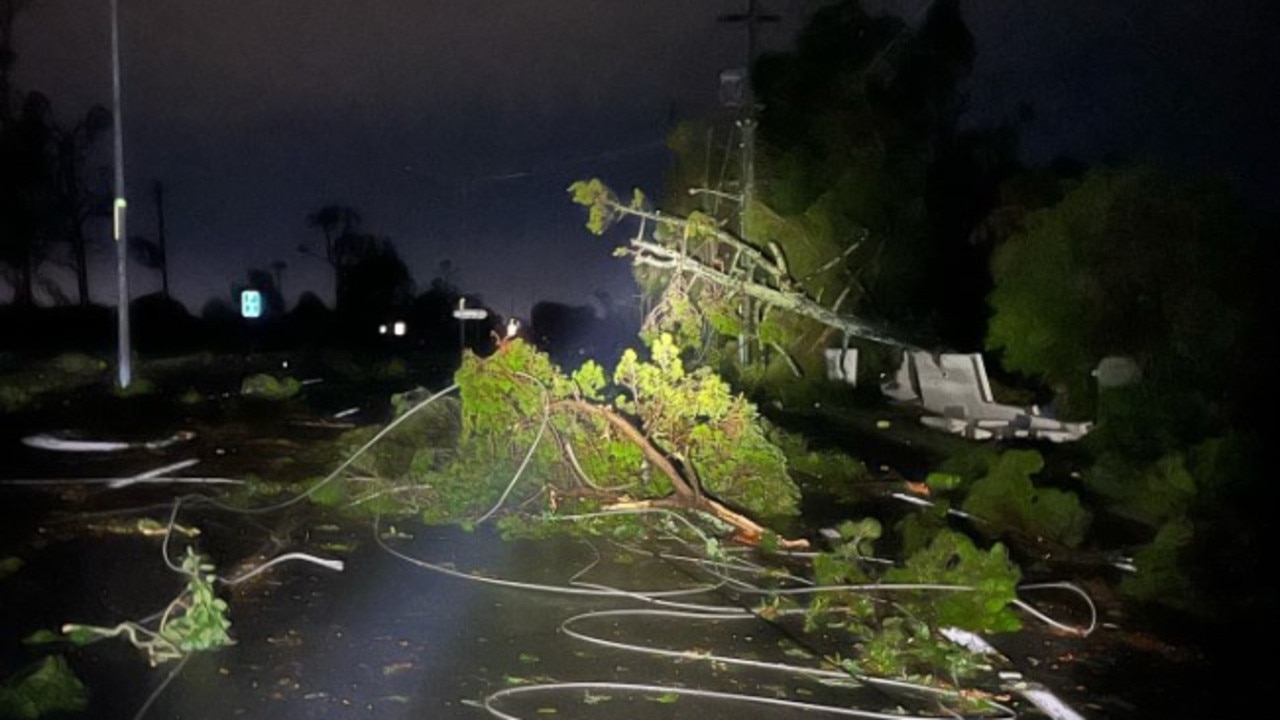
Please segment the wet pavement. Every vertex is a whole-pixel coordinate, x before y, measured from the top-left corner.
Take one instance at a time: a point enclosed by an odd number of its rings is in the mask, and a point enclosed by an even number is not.
[[[289,532],[264,533],[262,524],[212,519],[223,511],[182,512],[180,522],[205,529],[201,548],[215,559],[243,556],[228,575],[284,551],[304,551],[345,561],[341,573],[300,562],[281,565],[227,591],[235,646],[192,656],[147,709],[146,717],[344,718],[486,718],[485,703],[513,717],[703,717],[796,717],[815,713],[742,699],[748,697],[884,712],[914,702],[922,713],[932,704],[875,688],[836,688],[823,683],[824,678],[766,668],[770,663],[819,670],[821,663],[776,626],[746,613],[719,592],[692,592],[670,600],[719,610],[656,615],[654,602],[603,594],[601,587],[636,593],[689,590],[700,582],[670,561],[610,546],[568,539],[504,542],[486,529],[419,528],[377,541],[372,527],[342,527],[311,512],[291,520]],[[28,552],[29,566],[6,584],[6,629],[4,643],[11,650],[21,635],[73,621],[107,626],[158,612],[183,584],[161,561],[159,537],[72,537],[61,534]],[[108,640],[68,651],[72,666],[91,689],[90,718],[133,717],[176,666],[148,668],[142,654],[122,641]],[[587,613],[627,609],[629,613],[567,620]],[[495,586],[495,581],[533,584],[540,588]]]

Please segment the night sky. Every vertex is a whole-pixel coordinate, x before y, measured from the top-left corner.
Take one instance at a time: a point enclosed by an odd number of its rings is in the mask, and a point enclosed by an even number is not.
[[[625,261],[611,258],[609,243],[584,231],[582,211],[568,201],[564,188],[574,179],[598,175],[620,190],[639,185],[657,197],[668,158],[662,142],[673,119],[714,109],[720,70],[743,62],[744,32],[716,21],[719,14],[742,10],[745,0],[476,0],[434,3],[427,0],[120,0],[125,88],[124,121],[131,233],[155,237],[151,183],[163,180],[174,294],[196,312],[211,295],[230,299],[229,285],[276,260],[287,262],[283,286],[291,300],[305,289],[333,298],[326,265],[296,250],[321,239],[304,218],[325,203],[338,202],[360,209],[366,230],[392,238],[422,288],[431,280],[441,259],[454,262],[463,291],[478,292],[500,313],[522,315],[539,299],[586,305],[595,290],[623,299],[635,293]],[[1049,3],[1024,0],[974,0],[963,5],[980,53],[970,83],[970,124],[1000,120],[1029,102],[1034,117],[1023,129],[1024,154],[1033,163],[1065,154],[1087,161],[1149,157],[1233,176],[1256,198],[1280,188],[1273,170],[1280,160],[1272,135],[1280,124],[1276,3],[1172,0],[1081,0]],[[105,0],[38,0],[17,21],[18,87],[47,93],[64,120],[110,98],[109,3]],[[814,2],[763,0],[761,6],[786,18],[762,32],[763,49],[784,49]],[[91,287],[95,300],[113,303],[111,247],[103,241]],[[918,18],[926,0],[882,0],[869,4]],[[157,274],[134,265],[134,295],[159,289]]]

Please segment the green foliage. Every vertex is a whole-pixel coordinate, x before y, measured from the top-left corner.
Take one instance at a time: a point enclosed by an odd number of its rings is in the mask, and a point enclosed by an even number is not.
[[[782,450],[786,457],[791,472],[805,493],[819,492],[845,500],[855,500],[861,497],[856,491],[857,484],[870,478],[870,472],[863,462],[838,450],[812,450],[802,435],[785,431],[774,426],[768,429],[770,440]]]
[[[461,407],[457,399],[450,397],[439,398],[430,405],[415,412],[408,419],[403,416],[416,404],[426,397],[421,390],[392,395],[391,403],[394,414],[399,423],[395,431],[386,435],[355,460],[352,467],[356,473],[385,478],[398,478],[406,476],[420,478],[445,465],[456,448],[461,431]],[[353,454],[375,436],[381,428],[367,427],[355,429],[344,434],[339,443],[343,458]]]
[[[308,496],[311,501],[317,504],[329,507],[334,507],[344,504],[350,499],[346,482],[336,478],[310,489]]]
[[[63,636],[57,633],[47,629],[40,629],[23,638],[22,643],[26,645],[36,646],[54,644],[59,643],[64,641]]]
[[[33,396],[26,388],[5,383],[0,385],[0,412],[5,413],[12,413],[24,408],[31,403]]]
[[[854,675],[928,679],[940,675],[956,681],[978,670],[978,661],[967,651],[935,632],[941,627],[957,627],[977,632],[1005,632],[1019,629],[1019,622],[1011,607],[1020,575],[1000,544],[984,552],[963,535],[943,528],[933,533],[931,541],[910,555],[903,566],[878,574],[876,565],[865,562],[882,530],[878,520],[867,518],[839,525],[840,540],[833,551],[815,555],[812,568],[819,591],[805,610],[805,631],[847,634],[858,650],[840,663]],[[862,586],[884,585],[887,592],[892,584],[923,584],[948,586],[955,589],[893,590],[889,596]]]
[[[1124,355],[1136,359],[1143,368],[1144,383],[1154,387],[1132,411],[1146,411],[1142,426],[1161,431],[1160,419],[1203,415],[1209,408],[1187,403],[1187,394],[1213,401],[1234,381],[1220,371],[1242,360],[1240,341],[1252,289],[1240,280],[1251,276],[1252,240],[1233,201],[1217,188],[1178,182],[1148,167],[1094,171],[1070,188],[1058,205],[1028,215],[1023,229],[997,250],[992,262],[995,288],[989,299],[993,310],[986,345],[1001,352],[1005,368],[1041,378],[1065,395],[1076,415],[1093,410],[1089,371],[1106,355]],[[1104,415],[1098,431],[1106,432]]]
[[[405,377],[408,373],[408,367],[404,360],[398,357],[393,357],[384,364],[380,366],[380,371],[383,376],[389,379],[400,379]]]
[[[55,357],[50,361],[49,366],[54,372],[65,373],[70,375],[91,376],[98,375],[106,371],[109,367],[107,362],[99,358],[78,353],[64,353]]]
[[[12,575],[17,573],[25,564],[22,558],[14,556],[0,557],[0,580],[4,580]]]
[[[977,548],[969,538],[956,532],[943,530],[935,536],[929,546],[909,557],[904,567],[891,570],[884,575],[885,582],[914,583],[939,583],[970,588],[951,592],[930,591],[926,598],[905,603],[910,609],[911,614],[935,627],[956,627],[976,632],[1011,632],[1020,628],[1020,621],[1010,605],[1017,599],[1016,588],[1020,578],[1020,570],[1009,559],[1005,547],[998,542],[985,552]]]
[[[0,366],[0,413],[9,413],[25,409],[47,397],[60,396],[70,391],[100,383],[107,368],[107,364],[98,358],[77,353],[66,353],[45,361],[32,362],[29,358],[17,363],[15,355],[0,356],[4,362]]]
[[[742,321],[738,316],[740,309],[727,303],[728,294],[716,285],[700,284],[696,294],[689,292],[692,283],[672,275],[669,279],[663,276],[652,284],[650,292],[659,296],[641,332],[642,339],[650,345],[665,334],[670,335],[679,347],[697,349],[704,362],[711,367],[721,365],[727,356],[722,340],[709,337],[707,332],[715,326],[734,331],[742,327]],[[638,274],[643,276],[649,269],[640,269]],[[642,276],[641,285],[647,286]]]
[[[1261,235],[1248,225],[1238,203],[1219,186],[1176,180],[1150,167],[1093,170],[1076,183],[1064,184],[1060,202],[1031,214],[993,256],[994,289],[987,347],[1001,352],[1005,368],[1041,378],[1063,398],[1069,415],[1095,415],[1099,423],[1083,444],[1095,461],[1084,475],[1090,489],[1105,501],[1108,511],[1145,525],[1138,573],[1121,586],[1130,596],[1186,610],[1201,603],[1200,612],[1226,612],[1243,595],[1209,592],[1208,587],[1233,584],[1254,563],[1220,563],[1223,554],[1254,559],[1265,524],[1250,497],[1260,490],[1260,462],[1247,463],[1232,434],[1257,422],[1252,411],[1261,370],[1261,334],[1271,328],[1255,311],[1261,304]],[[1089,372],[1106,356],[1128,356],[1141,368],[1141,380],[1130,386],[1093,388]]]
[[[616,399],[619,409],[638,418],[650,438],[696,471],[704,489],[718,498],[758,516],[771,517],[794,515],[798,510],[799,491],[787,474],[786,459],[781,450],[767,439],[755,407],[741,395],[734,395],[728,385],[708,368],[703,367],[687,373],[680,358],[680,351],[669,334],[663,334],[651,345],[652,362],[640,362],[634,350],[625,352],[615,371],[614,383],[626,391]]]
[[[957,474],[941,472],[931,472],[926,477],[926,484],[933,492],[945,492],[958,489],[964,482],[963,478]]]
[[[842,586],[858,586],[872,582],[872,577],[860,559],[856,543],[852,546],[845,544],[833,552],[816,554],[812,561],[814,580],[823,591],[815,595],[805,611],[805,632],[817,632],[823,629],[851,629],[855,632],[870,633],[874,630],[878,606],[876,599],[868,593],[853,589],[843,589]]]
[[[215,579],[214,566],[206,562],[188,546],[182,565],[182,570],[189,578],[184,594],[172,603],[161,621],[160,634],[184,653],[207,650],[233,644],[229,635],[230,621],[227,615],[228,606],[224,600],[216,596],[213,585]]]
[[[550,387],[560,385],[562,381],[558,369],[554,369],[548,357],[526,343],[516,342],[486,360],[468,353],[455,376],[462,402],[462,437],[464,441],[479,437],[490,437],[494,439],[525,426],[543,416],[546,403],[552,399],[548,394]]]
[[[1194,526],[1184,518],[1179,518],[1162,525],[1151,542],[1141,547],[1134,555],[1135,573],[1122,578],[1120,589],[1125,595],[1141,601],[1165,605],[1180,610],[1195,612],[1203,612],[1205,608],[1185,561],[1186,553],[1194,541]]]
[[[845,521],[835,528],[839,534],[841,544],[837,552],[845,556],[863,558],[872,556],[874,552],[874,543],[881,537],[883,530],[881,523],[877,519],[868,517],[857,521],[851,520]]]
[[[1171,453],[1148,465],[1135,466],[1114,455],[1103,456],[1086,475],[1086,481],[1090,489],[1102,496],[1112,513],[1141,522],[1153,528],[1172,519],[1184,517],[1191,508],[1196,496],[1196,481],[1188,469],[1183,453]]]
[[[594,360],[589,360],[572,373],[572,379],[576,387],[576,391],[584,399],[599,403],[603,398],[603,392],[607,384],[604,371]]]
[[[0,720],[35,720],[57,714],[82,712],[88,707],[88,697],[86,688],[62,656],[46,656],[33,672],[7,680],[0,687]]]
[[[241,395],[274,400],[283,400],[293,397],[301,391],[301,383],[296,379],[292,377],[277,378],[276,376],[264,373],[247,376],[242,382],[240,390]]]
[[[1165,605],[1180,611],[1204,615],[1237,612],[1260,602],[1250,593],[1210,593],[1209,586],[1244,585],[1266,570],[1266,557],[1258,552],[1258,523],[1266,515],[1258,510],[1257,502],[1263,477],[1259,472],[1261,449],[1249,436],[1235,434],[1210,438],[1181,452],[1171,452],[1151,462],[1132,461],[1113,453],[1103,456],[1085,476],[1088,486],[1103,499],[1111,513],[1143,523],[1151,533],[1133,555],[1136,573],[1123,579],[1121,592],[1140,601]],[[1235,559],[1228,564],[1221,561],[1225,555]]]
[[[1008,529],[1047,537],[1071,547],[1078,546],[1083,540],[1091,519],[1090,513],[1083,507],[1075,494],[1052,488],[1036,487],[1031,478],[1043,468],[1044,462],[1039,452],[1032,450],[1011,450],[1004,453],[990,466],[986,475],[972,484],[961,507],[966,512],[980,519],[979,528],[991,527],[996,535]]]
[[[155,383],[145,378],[133,378],[129,386],[124,388],[114,385],[112,387],[112,394],[120,398],[127,398],[151,396],[156,394],[158,389]]]
[[[842,665],[857,675],[898,678],[919,678],[925,680],[936,674],[943,674],[953,682],[972,675],[978,668],[978,662],[971,652],[937,635],[929,625],[911,615],[886,617],[857,644],[859,652],[856,658],[848,660]]]
[[[606,230],[612,218],[612,212],[608,207],[607,202],[615,198],[605,185],[597,178],[584,181],[578,181],[571,184],[569,189],[573,202],[588,208],[589,216],[587,227],[593,233],[600,235]]]
[[[675,490],[669,476],[653,467],[637,437],[641,437],[689,474],[684,479],[727,503],[759,517],[777,517],[797,512],[798,492],[786,473],[786,458],[767,439],[755,408],[707,368],[686,372],[678,349],[667,335],[653,343],[650,362],[628,350],[612,374],[612,386],[603,368],[589,361],[568,377],[532,346],[517,340],[505,344],[489,358],[467,353],[455,377],[461,402],[438,398],[431,407],[419,408],[417,397],[393,399],[399,417],[414,412],[352,462],[351,477],[315,490],[313,500],[394,514],[416,513],[427,523],[468,523],[490,511],[505,496],[504,533],[537,536],[541,524],[564,531],[569,523],[545,522],[559,516],[594,512],[608,501],[668,498]],[[367,427],[348,434],[343,442],[348,456],[379,432]],[[605,520],[576,523],[577,528],[612,534],[628,521]]]
[[[188,547],[180,569],[188,579],[184,591],[171,601],[160,616],[158,629],[152,630],[137,622],[127,621],[112,627],[102,627],[79,624],[66,624],[61,631],[68,641],[77,644],[86,644],[102,638],[123,636],[133,645],[146,653],[151,666],[182,658],[193,652],[209,650],[233,644],[229,635],[230,621],[227,615],[228,605],[214,593],[214,567]]]
[[[1000,459],[1000,451],[991,445],[985,444],[969,444],[962,447],[960,451],[950,455],[941,465],[938,472],[958,477],[960,481],[960,486],[971,483],[987,474],[991,468],[998,464]]]
[[[909,556],[926,548],[938,534],[948,528],[948,514],[951,507],[950,501],[944,498],[935,499],[934,504],[907,515],[895,525],[895,529],[901,540],[902,552]]]

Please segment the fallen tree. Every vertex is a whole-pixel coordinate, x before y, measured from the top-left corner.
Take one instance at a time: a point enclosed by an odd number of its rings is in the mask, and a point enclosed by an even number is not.
[[[394,435],[407,440],[378,443],[342,488],[320,489],[313,497],[364,506],[382,512],[417,512],[428,522],[476,523],[497,516],[512,524],[594,513],[625,513],[660,508],[687,511],[710,519],[740,542],[804,548],[806,540],[784,540],[764,524],[798,515],[799,490],[787,473],[786,455],[769,440],[755,407],[706,367],[686,371],[670,335],[661,335],[651,344],[649,361],[628,349],[608,380],[602,368],[590,361],[568,376],[533,347],[517,339],[504,343],[489,358],[468,354],[455,377],[461,402],[441,403],[425,409],[402,397],[401,410],[419,415]],[[368,429],[351,435],[349,443],[363,442]]]
[[[626,205],[596,179],[572,185],[573,200],[589,208],[589,228],[598,234],[623,216],[640,220],[640,230],[620,252],[638,266],[672,273],[644,326],[651,359],[643,362],[633,350],[626,353],[608,382],[602,368],[590,362],[567,377],[544,356],[520,341],[510,341],[488,358],[468,355],[456,377],[462,404],[444,410],[461,416],[455,437],[399,449],[400,468],[376,467],[378,460],[366,465],[369,490],[348,499],[384,511],[414,509],[429,522],[473,522],[494,516],[503,506],[568,514],[627,509],[676,508],[697,512],[726,525],[739,541],[800,546],[804,541],[782,541],[760,523],[796,515],[800,492],[788,474],[785,454],[768,439],[755,407],[706,366],[686,372],[680,352],[693,348],[707,323],[727,333],[756,307],[775,308],[851,337],[902,346],[901,342],[872,324],[838,312],[840,297],[830,307],[807,295],[775,246],[771,255],[732,235],[707,216],[673,217],[645,207],[642,195]],[[782,348],[766,334],[761,341]],[[536,514],[506,512],[508,518]]]
[[[764,250],[726,230],[720,222],[702,212],[679,218],[648,207],[644,196],[637,191],[630,202],[624,202],[597,178],[574,183],[569,189],[574,202],[588,208],[588,230],[600,235],[621,219],[630,218],[640,221],[636,233],[615,254],[629,257],[637,271],[651,270],[664,273],[655,307],[646,320],[646,330],[677,331],[680,324],[708,325],[725,336],[752,330],[760,343],[781,350],[781,338],[765,329],[766,317],[756,309],[757,304],[813,321],[846,336],[899,347],[912,347],[909,343],[875,324],[839,311],[852,288],[848,287],[827,305],[806,291],[804,277],[795,277],[779,245],[770,242]],[[850,243],[845,252],[811,270],[809,277],[832,268],[857,247],[857,241]]]

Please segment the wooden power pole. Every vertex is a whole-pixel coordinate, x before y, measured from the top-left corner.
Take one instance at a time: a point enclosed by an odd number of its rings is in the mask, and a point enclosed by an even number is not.
[[[755,158],[756,104],[753,91],[752,68],[757,53],[758,30],[761,25],[780,21],[781,15],[762,12],[756,0],[748,0],[745,12],[725,14],[717,18],[721,22],[744,26],[746,33],[745,64],[741,79],[743,85],[737,125],[741,132],[741,194],[738,223],[739,235],[748,242],[753,240],[749,223],[750,207],[754,199],[755,189],[755,177],[754,166]],[[744,333],[738,336],[739,363],[744,366],[750,361],[749,341],[746,333],[752,331],[754,310],[750,298],[744,299],[743,318]]]

